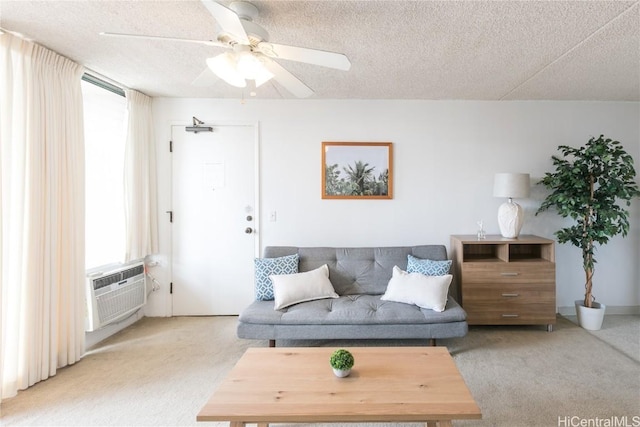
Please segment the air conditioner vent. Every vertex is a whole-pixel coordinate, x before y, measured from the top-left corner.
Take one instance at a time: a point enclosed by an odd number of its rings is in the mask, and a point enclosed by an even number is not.
[[[108,286],[114,283],[118,283],[121,279],[121,273],[118,273],[114,274],[110,274],[112,275],[102,277],[93,281],[93,286],[94,290],[97,290],[106,286]]]
[[[93,281],[94,290],[97,290],[103,287],[108,286],[114,283],[117,283],[130,278],[144,273],[144,265],[139,265],[132,268],[129,268],[120,272],[106,276],[101,277]]]
[[[122,280],[128,279],[128,278],[142,274],[143,274],[144,270],[144,266],[143,265],[139,265],[132,268],[127,269],[122,272]]]

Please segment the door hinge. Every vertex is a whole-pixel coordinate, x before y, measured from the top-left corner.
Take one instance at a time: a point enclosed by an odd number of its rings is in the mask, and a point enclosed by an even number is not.
[[[167,211],[165,212],[169,214],[169,219],[170,223],[173,223],[173,211],[169,210],[171,211]]]
[[[173,151],[173,142],[171,139],[169,142],[169,150],[171,154]]]
[[[173,294],[173,284],[174,283],[170,282],[170,294]]]

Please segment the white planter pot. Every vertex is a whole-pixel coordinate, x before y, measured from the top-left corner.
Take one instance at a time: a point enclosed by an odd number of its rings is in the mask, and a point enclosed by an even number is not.
[[[336,376],[341,378],[346,377],[350,374],[351,370],[352,369],[343,370],[332,368],[334,373]]]
[[[600,330],[602,325],[606,307],[604,304],[594,302],[591,309],[583,305],[584,300],[576,300],[575,302],[576,312],[578,320],[578,324],[585,329],[590,330]]]

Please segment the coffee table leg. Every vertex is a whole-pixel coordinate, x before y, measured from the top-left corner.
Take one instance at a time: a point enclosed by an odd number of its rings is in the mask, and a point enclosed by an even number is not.
[[[450,420],[441,420],[439,421],[427,421],[426,426],[427,427],[452,427],[452,424]]]
[[[259,423],[258,422],[257,427],[269,427],[269,424],[267,423]]]

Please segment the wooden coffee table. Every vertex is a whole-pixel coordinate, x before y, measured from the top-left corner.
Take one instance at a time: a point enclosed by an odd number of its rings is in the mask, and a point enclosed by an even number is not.
[[[424,422],[429,426],[451,426],[452,419],[481,419],[481,413],[448,351],[445,347],[346,347],[354,355],[355,365],[349,377],[343,378],[335,377],[329,364],[330,355],[336,348],[249,348],[196,416],[198,421],[229,421],[232,427],[241,427],[248,423],[256,423],[261,427],[265,427],[270,423],[371,422]]]

